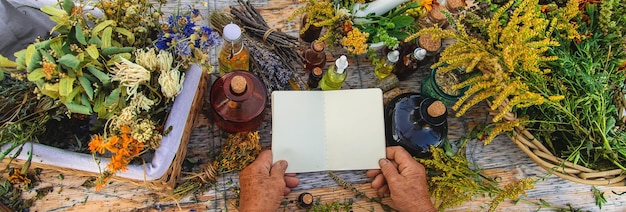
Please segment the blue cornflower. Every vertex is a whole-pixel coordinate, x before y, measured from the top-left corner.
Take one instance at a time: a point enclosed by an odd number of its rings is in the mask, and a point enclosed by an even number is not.
[[[180,56],[186,57],[191,55],[192,51],[191,47],[189,45],[189,41],[181,41],[177,42],[177,43],[175,52]]]
[[[168,49],[169,47],[169,43],[171,42],[171,38],[167,38],[165,37],[165,33],[160,33],[160,34],[157,39],[154,45],[157,49],[162,50]]]

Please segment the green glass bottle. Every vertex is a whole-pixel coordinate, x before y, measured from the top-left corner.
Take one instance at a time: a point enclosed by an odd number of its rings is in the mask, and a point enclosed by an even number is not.
[[[335,65],[331,65],[328,70],[324,75],[320,82],[320,86],[322,90],[339,90],[343,84],[343,83],[347,77],[347,72],[344,71],[348,66],[347,56],[343,55],[335,61]]]

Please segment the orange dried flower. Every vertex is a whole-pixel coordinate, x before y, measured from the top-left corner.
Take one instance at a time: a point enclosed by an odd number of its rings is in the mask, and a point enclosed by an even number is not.
[[[89,144],[88,143],[89,149],[92,153],[96,153],[96,152],[100,154],[104,154],[105,147],[104,144],[104,139],[102,136],[98,135],[93,135]]]

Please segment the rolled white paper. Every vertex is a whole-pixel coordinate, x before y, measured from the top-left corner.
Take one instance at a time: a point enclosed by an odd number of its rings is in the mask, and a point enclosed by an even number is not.
[[[357,24],[367,20],[363,18],[372,13],[376,15],[380,15],[384,14],[388,12],[392,9],[397,7],[401,4],[406,2],[409,0],[378,0],[369,3],[365,5],[361,4],[355,4],[354,7],[355,12],[354,16],[357,17],[354,21]],[[361,10],[364,6],[365,8]]]

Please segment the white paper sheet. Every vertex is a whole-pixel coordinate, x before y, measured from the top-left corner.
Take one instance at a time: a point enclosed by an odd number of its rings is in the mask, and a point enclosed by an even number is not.
[[[276,91],[272,93],[272,143],[273,161],[286,160],[289,164],[287,173],[297,173],[330,170],[350,170],[379,169],[378,160],[385,157],[385,138],[382,93],[381,89],[353,89],[351,90],[321,91]]]

